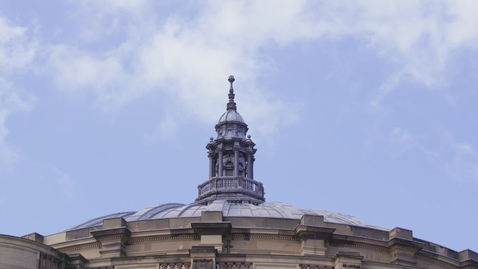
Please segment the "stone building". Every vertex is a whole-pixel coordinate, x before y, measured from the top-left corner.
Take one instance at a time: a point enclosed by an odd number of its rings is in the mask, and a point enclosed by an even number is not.
[[[458,252],[430,242],[415,238],[411,230],[400,228],[388,229],[373,225],[348,215],[324,210],[306,210],[275,202],[266,202],[263,184],[254,178],[254,168],[255,144],[247,134],[249,128],[237,110],[233,87],[234,77],[230,76],[229,100],[226,111],[215,126],[217,138],[211,138],[207,146],[209,161],[209,179],[198,185],[198,197],[190,204],[168,203],[131,212],[121,212],[93,219],[60,233],[44,236],[35,233],[19,238],[0,234],[0,269],[23,268],[58,269],[68,268],[149,269],[227,268],[242,269],[291,268],[352,269],[407,268],[444,268],[478,269],[478,254],[468,249]]]

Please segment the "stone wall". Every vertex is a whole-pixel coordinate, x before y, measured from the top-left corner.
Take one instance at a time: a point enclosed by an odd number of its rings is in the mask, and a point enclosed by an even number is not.
[[[33,238],[28,239],[5,235],[0,235],[0,269],[18,269],[22,268],[35,269],[41,269],[45,268],[52,269],[63,269],[67,268],[68,260],[67,256],[54,249],[43,244],[32,240]]]

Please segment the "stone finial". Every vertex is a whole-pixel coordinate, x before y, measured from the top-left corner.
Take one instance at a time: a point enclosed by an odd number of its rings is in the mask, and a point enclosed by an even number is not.
[[[237,110],[237,107],[235,102],[234,101],[235,93],[234,95],[233,83],[235,80],[234,76],[230,75],[228,79],[228,80],[230,83],[230,88],[228,96],[229,97],[229,101],[227,104],[227,110]]]

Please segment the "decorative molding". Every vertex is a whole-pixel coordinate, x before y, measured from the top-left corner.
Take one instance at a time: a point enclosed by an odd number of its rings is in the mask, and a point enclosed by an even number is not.
[[[227,221],[223,221],[219,222],[195,222],[191,223],[191,226],[197,234],[202,235],[222,235],[230,232],[232,227],[232,226],[231,222]]]
[[[96,243],[92,243],[76,246],[62,248],[58,248],[59,251],[65,252],[69,252],[81,250],[85,249],[96,248],[100,248],[101,246],[102,245],[98,242],[94,242]]]
[[[399,245],[392,245],[390,251],[391,249],[391,251],[395,249],[402,250],[406,251],[415,252],[418,250],[416,249],[418,248],[414,247]]]
[[[132,244],[133,243],[143,242],[152,241],[166,241],[171,240],[169,241],[180,240],[188,239],[191,240],[200,240],[200,236],[195,234],[187,234],[189,235],[170,236],[172,235],[162,236],[154,236],[130,238],[127,242]]]
[[[252,265],[252,263],[246,262],[218,262],[216,267],[218,268],[216,269],[246,269],[253,268]]]
[[[164,269],[189,269],[191,265],[190,263],[185,263],[179,262],[177,263],[161,263],[159,264],[159,268]]]
[[[213,259],[194,259],[193,262],[193,269],[213,269],[215,268],[215,264]],[[163,269],[165,269],[164,267]]]
[[[331,269],[334,267],[319,265],[302,264],[299,264],[300,269]]]
[[[429,257],[425,257],[421,255],[415,255],[415,257],[414,258],[418,260],[424,261],[424,262],[436,264],[438,261],[435,259]]]
[[[301,240],[300,237],[296,236],[276,235],[265,235],[251,234],[247,237],[250,239],[263,239],[278,240],[295,241],[299,241]]]
[[[388,253],[390,252],[388,247],[375,246],[367,244],[355,243],[345,242],[333,241],[329,241],[329,245],[335,247],[343,247],[360,248],[374,250],[382,252],[386,252]]]
[[[334,232],[336,228],[325,227],[313,226],[300,224],[295,227],[294,233],[302,239],[326,239],[330,237]]]
[[[342,264],[342,268],[345,269],[361,269],[362,267],[361,265],[355,264]]]
[[[444,257],[434,253],[429,256],[425,256],[424,253],[417,252],[414,256],[415,259],[418,260],[432,264],[437,264],[444,267],[455,267],[459,266],[460,263],[458,262],[459,261],[453,260],[457,262],[453,265],[450,261],[444,261],[437,258],[442,257]],[[452,259],[448,257],[446,257],[444,258],[450,259]]]

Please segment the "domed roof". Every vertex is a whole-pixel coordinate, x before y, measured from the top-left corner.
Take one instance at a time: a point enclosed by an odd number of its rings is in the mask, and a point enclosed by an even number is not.
[[[218,122],[218,124],[224,122],[230,122],[234,121],[238,122],[245,123],[243,117],[235,110],[231,110],[233,109],[226,111],[220,118]]]
[[[222,211],[224,217],[254,217],[271,218],[300,219],[304,215],[319,215],[324,216],[324,221],[327,222],[364,227],[387,231],[388,229],[365,222],[352,216],[326,210],[316,209],[309,210],[296,208],[290,205],[278,202],[267,202],[257,205],[246,203],[231,203],[225,200],[216,200],[207,205],[195,203],[189,204],[171,203],[148,207],[138,211],[122,212],[108,215],[93,219],[69,229],[74,230],[103,225],[102,224],[103,219],[120,217],[124,218],[127,222],[143,220],[162,219],[189,217],[200,217],[202,211]]]

